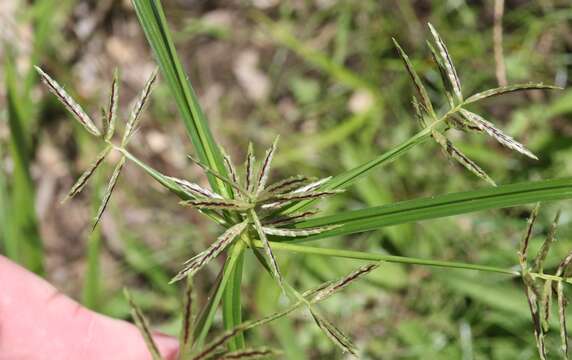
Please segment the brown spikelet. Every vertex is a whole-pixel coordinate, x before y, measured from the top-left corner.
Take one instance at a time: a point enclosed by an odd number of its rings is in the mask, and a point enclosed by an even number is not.
[[[252,143],[249,142],[247,155],[245,165],[245,187],[247,192],[253,192],[255,184],[254,179],[254,168],[255,160],[253,147]]]
[[[107,146],[97,157],[95,161],[91,164],[89,168],[82,173],[82,174],[74,184],[66,196],[62,201],[62,203],[75,196],[81,192],[87,183],[89,179],[94,173],[99,166],[103,161],[107,155],[108,155],[112,148],[111,146]]]
[[[299,187],[303,185],[308,181],[308,177],[300,175],[298,175],[291,177],[287,178],[275,183],[268,186],[266,190],[267,192],[272,193],[279,194],[288,192]]]
[[[518,254],[519,256],[519,261],[521,268],[523,274],[528,271],[527,264],[528,247],[531,238],[535,222],[537,218],[540,206],[540,204],[536,204],[528,218],[527,223],[527,227],[521,241],[521,246]]]
[[[274,278],[277,280],[280,287],[285,294],[281,272],[280,272],[277,261],[272,250],[269,242],[266,236],[257,214],[251,210],[250,215],[260,240],[262,243],[267,257],[270,263],[271,270]]]
[[[125,158],[123,155],[114,169],[111,177],[104,194],[102,201],[95,218],[93,223],[92,230],[96,227],[100,220],[108,204],[111,197],[113,191],[115,187],[119,176],[122,169],[125,164]]]
[[[197,159],[191,156],[192,155],[187,155],[188,158],[194,163],[210,174],[227,184],[237,190],[241,193],[245,195],[248,195],[245,189],[244,189],[238,184],[229,179],[225,176],[210,168],[208,165],[204,164]]]
[[[35,66],[36,71],[38,72],[43,82],[48,88],[74,116],[87,131],[96,136],[101,136],[101,132],[96,126],[93,121],[85,112],[79,104],[66,92],[64,88],[60,85],[39,67]]]
[[[195,183],[192,183],[183,179],[172,177],[166,177],[171,180],[181,187],[183,191],[187,193],[189,196],[193,197],[211,199],[223,199],[221,195],[215,193]]]
[[[244,349],[226,353],[222,355],[219,359],[222,360],[230,360],[241,359],[239,360],[266,359],[272,357],[279,356],[280,352],[273,349],[265,348],[247,348],[249,349]]]
[[[280,216],[271,218],[268,220],[264,220],[263,223],[265,225],[280,225],[289,224],[301,221],[313,216],[319,212],[316,210],[308,210],[310,211],[299,212],[288,215]]]
[[[345,288],[355,281],[368,274],[380,266],[377,264],[368,264],[359,268],[342,278],[337,281],[333,282],[327,286],[316,293],[313,297],[311,301],[314,302],[318,302],[324,299],[329,297]]]
[[[320,315],[314,310],[310,309],[310,312],[314,320],[318,326],[330,340],[345,352],[347,352],[353,356],[357,356],[357,350],[355,346],[349,338],[340,330],[331,323],[325,318]]]
[[[105,121],[105,140],[110,141],[114,134],[116,126],[118,104],[119,88],[118,70],[115,69],[111,88],[110,97],[108,108],[106,112]]]
[[[137,100],[134,105],[129,116],[129,119],[126,125],[125,132],[122,141],[122,146],[126,145],[129,141],[129,140],[137,126],[139,118],[148,100],[151,93],[152,87],[157,77],[158,71],[159,70],[155,69],[147,81]]]
[[[247,225],[247,221],[244,221],[231,227],[226,231],[208,248],[194,257],[186,261],[184,268],[168,283],[173,283],[182,279],[188,276],[192,276],[213,259],[217,257],[224,250],[243,232]]]
[[[427,44],[430,50],[433,59],[437,66],[439,70],[440,76],[445,89],[445,93],[447,97],[450,106],[452,109],[455,105],[454,94],[454,89],[449,76],[448,75],[447,68],[440,56],[428,40]]]
[[[180,346],[179,353],[179,359],[187,359],[192,349],[193,337],[193,286],[192,277],[188,277],[186,284],[183,301],[183,318],[179,336],[179,342]]]
[[[567,359],[568,357],[568,338],[567,334],[566,311],[567,301],[564,294],[564,285],[560,280],[557,284],[557,290],[558,308],[560,328],[561,346],[561,350],[564,358]]]
[[[225,210],[243,211],[251,209],[253,205],[237,200],[232,200],[220,199],[203,199],[182,201],[181,204],[185,206],[191,206],[200,209]]]
[[[131,313],[136,325],[144,339],[146,345],[152,356],[153,360],[162,360],[162,357],[154,340],[151,333],[148,322],[143,313],[133,300],[129,292],[124,288],[124,293],[127,300],[131,308]]]
[[[543,273],[543,266],[548,253],[550,249],[552,244],[556,241],[556,232],[560,216],[560,211],[558,211],[550,227],[547,235],[543,243],[541,248],[538,252],[536,257],[534,261],[534,265],[532,271],[538,273]]]
[[[273,142],[272,146],[267,151],[259,172],[256,189],[256,195],[258,195],[265,189],[268,179],[272,160],[278,144],[279,136],[277,136]]]
[[[552,280],[546,280],[543,287],[542,294],[541,304],[542,314],[542,320],[541,318],[542,325],[542,329],[545,334],[549,331],[550,326],[549,322],[551,313],[552,291],[553,293],[552,284],[553,284]]]

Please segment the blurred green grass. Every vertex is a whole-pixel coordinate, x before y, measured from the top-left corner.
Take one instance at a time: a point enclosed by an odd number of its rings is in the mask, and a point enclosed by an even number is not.
[[[445,2],[363,1],[300,2],[284,1],[273,7],[167,4],[167,17],[179,30],[173,35],[200,96],[221,92],[206,109],[216,135],[238,159],[248,140],[266,146],[277,132],[283,140],[277,161],[281,175],[304,173],[320,176],[339,173],[381,153],[417,132],[410,103],[411,87],[390,40],[393,35],[404,45],[435,100],[440,88],[439,77],[424,46],[427,20],[432,22],[446,40],[467,91],[496,86],[492,48],[492,3]],[[324,304],[365,351],[366,358],[408,359],[419,358],[535,358],[536,352],[524,296],[518,281],[469,273],[387,264],[369,281],[355,285],[345,294]],[[102,233],[89,236],[81,229],[74,245],[82,256],[64,256],[63,268],[70,264],[84,264],[88,271],[77,281],[75,295],[87,305],[114,316],[128,318],[128,308],[119,291],[124,284],[140,290],[134,295],[157,325],[174,335],[178,304],[177,290],[165,284],[179,263],[213,239],[217,230],[203,223],[163,194],[152,194],[150,180],[139,181],[141,174],[134,168],[118,186],[119,201],[111,205],[115,230],[102,227]],[[572,175],[571,89],[556,94],[532,93],[507,96],[485,102],[477,108],[540,155],[539,163],[516,157],[481,137],[463,138],[461,150],[481,164],[499,184]],[[517,263],[516,251],[527,209],[520,207],[390,227],[337,240],[335,245],[360,250],[509,267]],[[30,76],[29,89],[19,92],[33,110],[22,125],[31,149],[8,153],[8,144],[15,139],[14,129],[1,139],[0,206],[3,252],[8,255],[10,246],[24,238],[34,243],[35,235],[15,235],[10,229],[15,208],[34,217],[34,185],[41,182],[42,174],[30,170],[41,165],[41,144],[54,141],[67,171],[59,181],[67,184],[97,149],[86,137],[72,135],[73,140],[53,136],[55,122],[68,129],[71,123],[47,96],[41,104],[32,75],[18,74],[18,79]],[[565,1],[508,1],[504,21],[504,52],[509,82],[542,81],[548,83],[570,84],[572,13]],[[328,211],[363,208],[417,197],[485,187],[482,183],[451,163],[429,142],[411,151],[407,156],[360,181],[350,192],[322,205]],[[39,24],[33,53],[17,53],[25,63],[48,63],[74,90],[75,75],[90,68],[81,59],[111,57],[107,51],[94,51],[70,58],[56,49],[81,45],[73,30],[79,21],[67,11],[89,6],[79,0],[59,9],[46,0],[32,8],[21,10],[20,24]],[[175,107],[162,80],[134,147],[145,158],[174,175],[198,174],[177,164],[174,157],[147,149],[148,134],[165,133],[176,152],[189,150]],[[291,358],[330,358],[341,356],[314,327],[302,321],[301,314],[246,335],[257,342],[277,342]],[[334,262],[310,255],[301,257],[282,257],[289,278],[306,288],[340,275],[356,262]],[[250,314],[263,315],[276,309],[277,290],[267,276],[249,267],[246,260],[244,301]],[[265,97],[255,100],[233,75],[241,51],[251,50],[259,55],[258,67],[272,85]],[[554,267],[572,246],[569,201],[544,205],[539,231],[532,244],[537,248],[557,207],[563,211],[556,254],[550,260]],[[137,22],[131,9],[114,4],[90,38],[105,42],[123,35],[113,29],[117,21]],[[91,110],[97,110],[98,94],[106,91],[112,67],[99,66],[94,89],[82,96]],[[38,254],[33,248],[22,255],[34,258],[27,266],[39,272],[49,254]],[[198,279],[202,299],[216,275],[215,265]],[[136,56],[153,62],[139,30]],[[77,200],[85,209],[102,190],[98,185],[88,197]],[[68,36],[48,37],[52,25],[68,31]],[[28,154],[31,164],[17,165],[18,154]],[[136,219],[143,209],[151,209],[146,222]],[[15,114],[2,110],[2,122]],[[18,175],[17,169],[30,173],[28,180]],[[9,202],[24,193],[26,200]],[[44,233],[44,243],[50,243],[50,235]],[[558,344],[548,343],[554,354]]]

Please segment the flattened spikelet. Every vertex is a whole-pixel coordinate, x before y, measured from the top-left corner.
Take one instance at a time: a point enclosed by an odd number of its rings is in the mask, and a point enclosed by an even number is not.
[[[115,131],[117,116],[119,89],[118,71],[119,70],[115,69],[111,88],[109,104],[108,108],[106,112],[105,123],[105,140],[109,141],[113,136]]]
[[[35,68],[39,74],[43,82],[48,88],[73,115],[87,131],[96,136],[101,136],[101,133],[92,120],[85,112],[82,108],[65,90],[62,86],[61,86],[39,67],[35,65]]]
[[[243,202],[237,200],[215,199],[200,199],[196,200],[181,201],[181,204],[185,206],[191,206],[200,209],[225,210],[242,211],[250,209],[253,205]]]
[[[265,157],[260,169],[258,178],[257,183],[256,191],[256,195],[258,195],[265,189],[269,174],[272,160],[278,144],[279,137],[277,136],[274,141],[270,149],[267,150]]]
[[[292,190],[297,188],[304,184],[308,181],[308,177],[300,175],[295,175],[297,176],[290,177],[277,182],[268,186],[266,190],[267,192],[272,193],[278,194],[285,193]]]
[[[173,177],[167,177],[181,187],[187,194],[193,197],[212,199],[222,199],[222,196],[202,187],[196,183],[192,183],[186,180]]]
[[[433,131],[432,134],[433,137],[447,155],[456,161],[478,177],[486,181],[493,186],[497,186],[493,179],[474,162],[465,155],[457,148],[447,138],[437,131]]]
[[[486,98],[505,94],[518,91],[529,90],[540,90],[544,89],[561,90],[562,88],[555,86],[545,85],[541,83],[530,83],[526,84],[522,84],[510,85],[487,90],[473,95],[466,99],[465,104],[476,102]]]
[[[201,269],[213,259],[215,258],[223,251],[243,232],[247,225],[246,221],[233,226],[226,231],[208,248],[194,257],[185,262],[185,267],[169,282],[170,284],[180,280],[188,276],[192,276]]]
[[[131,308],[131,314],[135,322],[135,323],[144,339],[146,345],[152,356],[153,360],[162,360],[162,357],[154,340],[151,333],[148,322],[140,308],[136,304],[133,300],[129,292],[125,288],[124,291],[125,297],[126,297]]]
[[[81,192],[87,183],[87,182],[92,175],[112,149],[111,146],[108,146],[98,155],[95,161],[91,164],[89,168],[82,173],[82,174],[74,184],[66,196],[62,201],[62,203],[75,196]]]
[[[345,190],[338,190],[319,191],[299,192],[294,192],[283,194],[276,195],[270,198],[267,203],[263,204],[261,207],[264,209],[273,209],[282,207],[293,202],[298,201],[312,199],[317,199],[322,198],[340,193]]]
[[[326,335],[329,339],[341,349],[345,352],[352,354],[353,356],[357,356],[357,351],[355,346],[352,342],[342,331],[337,328],[325,318],[318,314],[316,311],[310,310],[312,316],[314,320],[318,326]]]
[[[245,195],[247,195],[247,193],[245,189],[244,189],[238,184],[229,179],[223,175],[212,169],[208,166],[204,164],[190,155],[186,155],[189,159],[208,173],[212,175],[240,192]]]
[[[406,68],[413,82],[419,97],[422,104],[426,107],[430,114],[433,114],[434,112],[432,104],[426,90],[421,80],[414,69],[410,61],[408,56],[395,39],[393,38],[394,45],[397,49],[400,56],[403,61]]]
[[[264,225],[278,225],[289,224],[301,221],[313,216],[319,212],[316,210],[311,210],[283,216],[280,216],[273,218],[264,221]]]
[[[156,68],[147,81],[145,85],[133,107],[130,114],[129,119],[126,125],[125,132],[122,141],[123,146],[127,144],[134,131],[137,126],[140,116],[148,100],[154,83],[157,77],[158,72]]]
[[[368,274],[380,266],[377,264],[369,264],[363,266],[359,268],[342,278],[337,281],[331,283],[327,286],[315,293],[312,299],[312,302],[318,302],[329,297],[345,288],[355,281]]]
[[[538,252],[534,262],[533,272],[543,273],[543,265],[549,251],[556,238],[555,238],[557,227],[559,221],[560,215],[560,211],[558,211],[551,225],[547,235],[543,243],[541,248]]]
[[[531,239],[534,226],[536,219],[537,219],[540,206],[541,205],[537,203],[533,209],[527,221],[527,227],[521,241],[521,246],[518,254],[519,256],[519,262],[521,266],[522,271],[523,275],[527,270],[527,264],[528,248],[530,240]]]
[[[493,124],[487,121],[479,115],[464,109],[460,109],[460,114],[467,120],[496,140],[503,145],[508,148],[514,150],[527,156],[533,159],[538,160],[538,158],[530,151],[523,146],[523,145],[516,141],[511,137],[505,134],[500,130],[496,128]]]
[[[248,349],[244,349],[226,353],[220,357],[220,360],[229,360],[242,359],[240,360],[246,359],[250,360],[255,359],[263,359],[276,356],[280,354],[280,352],[272,349],[266,348],[250,348]]]
[[[440,53],[443,65],[445,66],[447,77],[448,77],[454,93],[458,101],[462,101],[463,99],[460,81],[453,63],[452,59],[444,42],[439,35],[435,28],[429,23],[428,25],[433,36]]]
[[[303,186],[291,192],[294,193],[299,193],[310,192],[318,189],[324,184],[328,182],[332,177],[330,175],[329,177],[323,178]],[[344,190],[339,190],[342,191]]]
[[[542,314],[542,328],[544,333],[548,333],[550,326],[549,322],[551,313],[552,291],[553,293],[552,284],[552,280],[546,280],[543,287],[542,298],[541,302]]]
[[[278,228],[263,226],[262,228],[265,233],[269,235],[281,236],[288,237],[301,237],[313,235],[318,234],[335,229],[340,227],[342,225],[330,225],[332,226],[327,226],[311,228],[297,229],[286,229]]]
[[[180,348],[179,352],[180,354],[179,358],[183,359],[187,358],[187,354],[189,354],[191,350],[193,339],[193,328],[192,330],[193,322],[193,288],[192,277],[189,277],[185,288],[183,306],[183,318],[182,325],[180,331],[179,338]]]
[[[444,86],[446,95],[450,106],[452,108],[455,106],[453,85],[449,76],[448,77],[447,68],[439,55],[429,41],[427,44],[431,52],[432,57],[438,68],[442,82]]]
[[[277,261],[274,255],[269,242],[265,234],[262,226],[258,217],[254,211],[251,211],[250,214],[256,230],[262,243],[267,257],[269,261],[273,276],[278,281],[279,285],[285,294],[281,272],[280,272]]]
[[[568,358],[568,339],[567,332],[566,315],[566,311],[567,301],[564,295],[564,285],[560,280],[557,284],[557,288],[558,308],[560,328],[561,346],[561,350],[564,358]]]
[[[107,206],[117,182],[119,176],[122,169],[125,164],[125,157],[121,157],[113,172],[109,182],[106,189],[105,193],[98,211],[93,224],[92,231],[96,227],[100,220]]]
[[[253,147],[252,143],[249,143],[247,156],[245,164],[245,185],[246,189],[248,192],[252,192],[254,188],[255,185],[254,180],[254,168],[255,160]]]

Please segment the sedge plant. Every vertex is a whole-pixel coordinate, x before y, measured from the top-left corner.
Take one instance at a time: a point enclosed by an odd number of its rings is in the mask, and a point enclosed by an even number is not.
[[[191,161],[203,169],[209,180],[210,188],[185,179],[163,174],[145,163],[128,150],[129,141],[134,134],[157,77],[157,72],[153,72],[128,115],[122,135],[116,136],[119,122],[119,79],[117,70],[114,75],[109,98],[99,126],[65,90],[43,70],[37,69],[46,86],[64,105],[87,131],[102,143],[102,151],[72,187],[66,199],[78,195],[112,150],[120,154],[93,223],[93,228],[99,223],[126,162],[130,161],[175,195],[183,206],[191,206],[221,227],[221,235],[208,247],[185,262],[171,281],[185,283],[183,319],[180,338],[180,359],[243,359],[269,357],[278,354],[274,349],[247,346],[243,333],[284,316],[301,307],[307,310],[311,318],[328,339],[350,355],[357,357],[360,351],[346,335],[317,309],[317,303],[377,268],[379,263],[392,262],[492,272],[523,278],[532,310],[538,308],[537,283],[548,283],[559,291],[565,283],[572,283],[566,276],[570,261],[565,260],[554,276],[543,273],[542,258],[530,269],[526,264],[526,245],[521,250],[521,270],[499,268],[483,265],[395,256],[336,248],[317,247],[301,244],[308,241],[373,230],[385,226],[482,210],[572,197],[572,179],[558,179],[497,186],[491,177],[452,143],[448,136],[450,131],[485,134],[506,147],[534,159],[535,155],[482,116],[468,109],[469,105],[490,97],[531,89],[556,89],[552,86],[532,83],[495,88],[468,96],[464,95],[459,77],[445,43],[435,29],[429,24],[433,42],[428,45],[443,82],[443,97],[450,108],[440,114],[435,108],[420,78],[405,52],[395,39],[395,45],[415,88],[412,104],[421,129],[417,134],[386,152],[346,172],[322,179],[314,179],[301,175],[271,182],[271,164],[278,147],[278,137],[257,165],[253,145],[249,146],[244,166],[238,167],[215,141],[195,94],[184,72],[171,38],[160,2],[156,0],[134,0],[135,9],[158,61],[161,72],[175,99],[196,152]],[[485,189],[412,200],[378,207],[321,215],[312,207],[319,199],[335,196],[375,168],[395,160],[414,147],[432,138],[447,156],[492,186]],[[299,292],[280,271],[278,251],[365,260],[371,263],[342,278],[306,292]],[[290,302],[285,309],[260,320],[243,321],[240,291],[245,250],[251,251],[262,268],[272,276]],[[227,256],[211,295],[196,319],[192,314],[192,277],[207,264],[223,253]],[[148,323],[132,298],[127,294],[135,321],[142,333],[154,358],[162,358],[151,337]],[[208,343],[207,338],[217,309],[221,301],[225,332]],[[545,333],[539,311],[533,311],[535,335],[541,356],[545,354],[542,339]]]

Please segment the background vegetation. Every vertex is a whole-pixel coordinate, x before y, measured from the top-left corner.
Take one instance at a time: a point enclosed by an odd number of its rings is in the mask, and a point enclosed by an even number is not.
[[[177,47],[218,141],[237,159],[242,158],[250,140],[260,149],[269,145],[277,133],[282,136],[274,168],[282,177],[299,173],[320,176],[341,173],[400,143],[419,130],[410,103],[412,87],[390,38],[399,39],[434,97],[441,91],[439,75],[425,46],[428,20],[435,25],[447,43],[468,94],[496,86],[506,77],[509,83],[538,82],[568,86],[572,63],[572,10],[566,1],[506,1],[502,24],[502,44],[494,34],[495,20],[494,2],[432,1],[252,1],[193,1],[163,2]],[[167,284],[184,260],[206,247],[221,230],[178,203],[134,166],[127,165],[100,227],[91,234],[91,221],[105,186],[105,175],[80,196],[62,206],[58,203],[98,150],[96,144],[70,120],[64,108],[41,88],[30,65],[41,64],[94,114],[106,99],[114,66],[121,70],[121,102],[126,104],[134,98],[156,64],[129,2],[56,0],[22,1],[0,1],[3,69],[0,92],[0,234],[1,252],[15,258],[91,308],[114,317],[129,318],[129,308],[120,289],[127,285],[156,328],[176,334],[180,304],[178,287]],[[323,305],[369,358],[536,358],[529,312],[520,279],[468,271],[384,264],[379,271]],[[500,184],[571,176],[572,145],[572,90],[557,92],[532,92],[496,97],[474,107],[538,154],[539,162],[518,156],[481,136],[464,137],[456,143]],[[382,228],[377,231],[330,240],[328,246],[398,255],[519,268],[516,252],[531,207],[516,207]],[[349,191],[321,204],[325,211],[360,208],[415,198],[486,187],[485,183],[445,158],[436,144],[428,142],[362,180]],[[167,84],[160,79],[131,150],[164,173],[207,183],[204,175],[185,158],[191,147]],[[252,343],[276,344],[291,358],[331,358],[340,352],[300,312],[246,335]],[[349,272],[358,262],[279,252],[281,268],[290,281],[304,289]],[[279,289],[271,278],[246,262],[243,301],[248,316],[260,317],[278,308]],[[564,201],[543,205],[531,246],[537,250],[558,208],[562,210],[557,242],[546,266],[554,268],[572,246],[571,204]],[[205,299],[221,264],[214,262],[196,277],[199,299]],[[495,44],[503,48],[503,57],[495,59]]]

